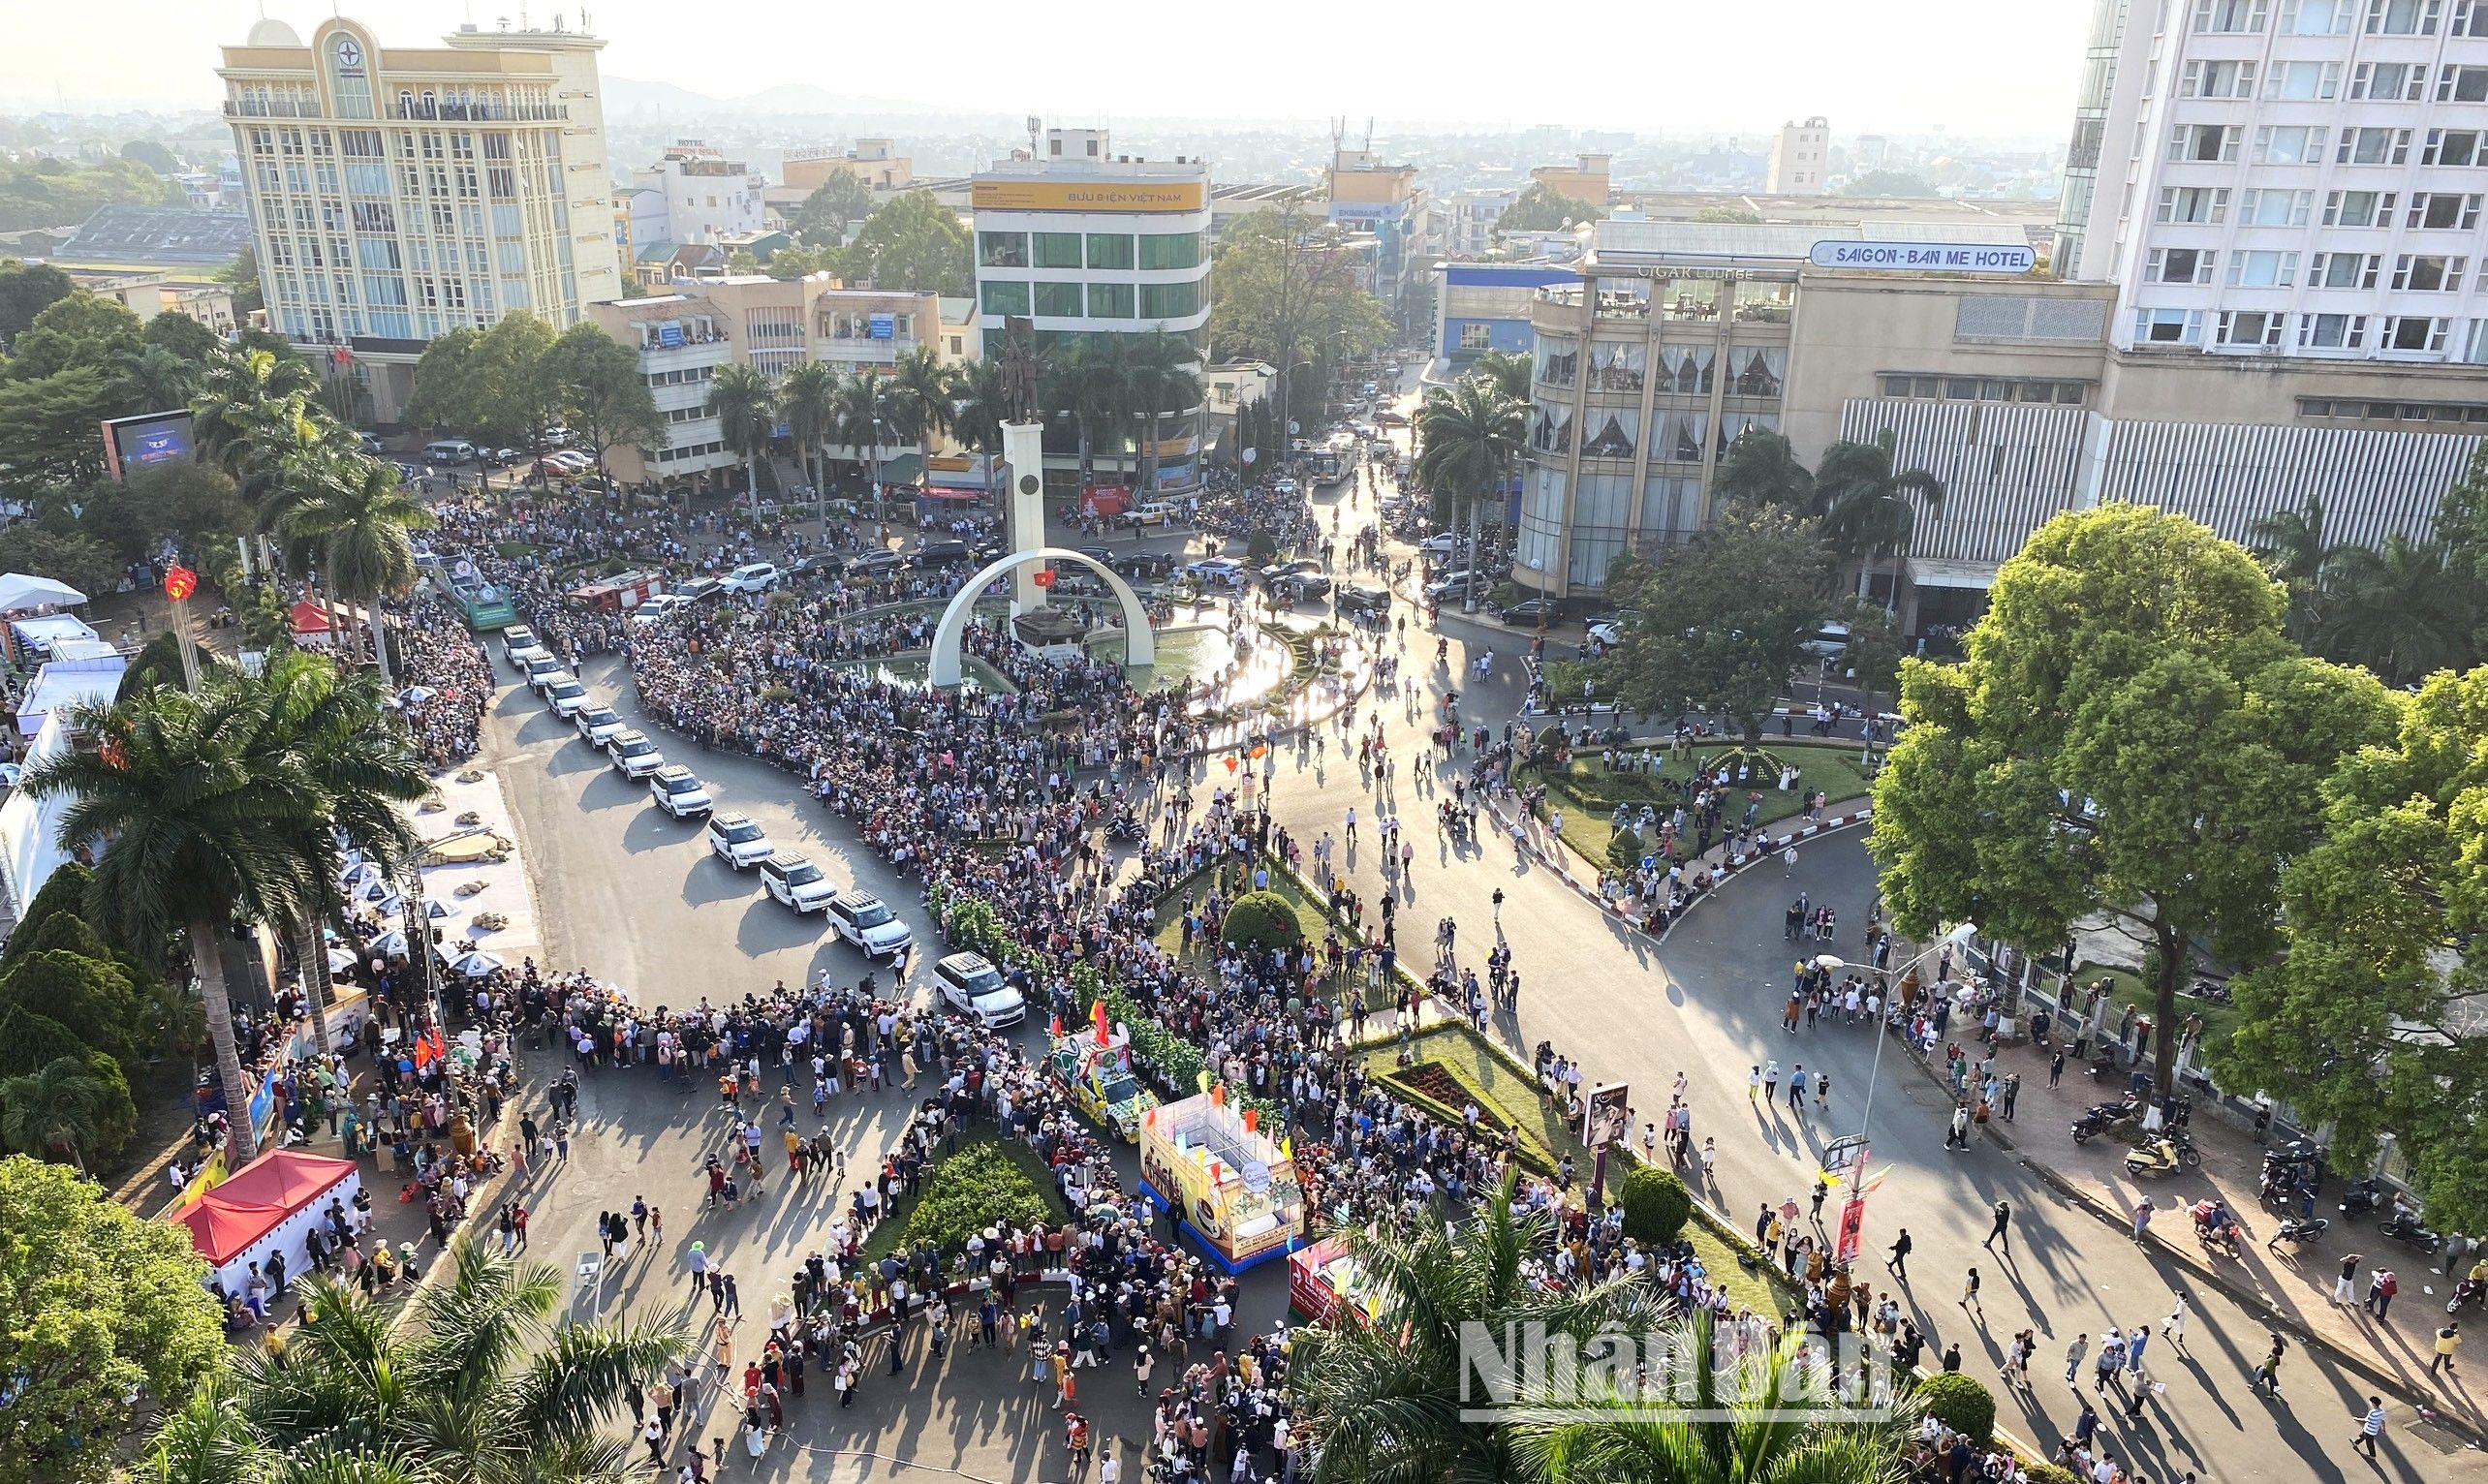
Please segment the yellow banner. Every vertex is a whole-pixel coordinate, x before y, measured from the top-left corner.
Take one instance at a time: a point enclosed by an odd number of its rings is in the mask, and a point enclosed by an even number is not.
[[[978,179],[972,183],[972,206],[980,210],[1005,210],[1131,213],[1173,213],[1201,211],[1207,204],[1206,183],[1198,180],[1135,183],[1003,179]]]

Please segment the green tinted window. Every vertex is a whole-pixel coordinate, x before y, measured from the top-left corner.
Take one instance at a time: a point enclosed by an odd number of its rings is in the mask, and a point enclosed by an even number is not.
[[[1034,266],[1045,268],[1080,268],[1082,264],[1082,240],[1080,233],[1039,232],[1034,234]]]
[[[1133,236],[1123,233],[1102,234],[1092,233],[1086,237],[1086,266],[1091,269],[1131,269],[1134,265]]]
[[[1153,234],[1140,236],[1137,266],[1142,269],[1173,269],[1197,267],[1200,262],[1200,232]]]
[[[1087,311],[1090,318],[1131,319],[1135,317],[1135,294],[1134,286],[1127,284],[1092,284],[1087,287]]]
[[[987,232],[979,233],[980,260],[983,265],[1001,267],[1024,267],[1028,265],[1028,240],[1025,232]]]
[[[1034,312],[1037,316],[1059,318],[1077,318],[1083,314],[1082,288],[1078,283],[1040,282],[1034,286]]]
[[[982,286],[981,310],[988,315],[1030,314],[1030,285],[1023,281],[988,281]]]
[[[1198,283],[1190,281],[1175,283],[1142,285],[1140,293],[1140,317],[1144,319],[1170,319],[1187,317],[1198,312]]]

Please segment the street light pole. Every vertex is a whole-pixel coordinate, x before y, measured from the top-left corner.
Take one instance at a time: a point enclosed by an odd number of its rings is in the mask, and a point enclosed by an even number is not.
[[[1864,1213],[1864,1179],[1870,1151],[1869,1134],[1873,1103],[1879,1083],[1882,1053],[1889,1035],[1878,1016],[1876,1046],[1857,1133],[1853,1137],[1856,1158],[1850,1168],[1850,1191],[1844,1205],[1836,1248],[1837,1258],[1844,1263],[1854,1259]],[[1962,923],[1907,962],[1896,972],[1903,980],[1919,966],[1951,947],[1965,947],[1976,937],[1975,924]],[[1855,965],[1831,954],[1820,954],[1813,961],[1818,968],[1829,970],[1872,967]]]

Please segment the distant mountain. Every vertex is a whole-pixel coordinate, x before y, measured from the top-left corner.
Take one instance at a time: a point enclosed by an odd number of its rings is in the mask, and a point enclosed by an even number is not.
[[[606,112],[608,118],[654,114],[671,116],[750,116],[830,115],[863,113],[917,113],[930,110],[933,106],[923,103],[875,97],[843,95],[807,83],[784,83],[745,97],[717,99],[669,82],[642,80],[608,75],[604,78]]]

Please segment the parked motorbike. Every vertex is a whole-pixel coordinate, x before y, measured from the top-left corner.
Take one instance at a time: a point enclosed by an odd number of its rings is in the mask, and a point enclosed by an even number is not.
[[[2296,1244],[2303,1244],[2321,1234],[2329,1226],[2328,1219],[2317,1218],[2285,1218],[2271,1239],[2267,1240],[2267,1251],[2272,1250],[2278,1242],[2286,1241]]]
[[[2232,1004],[2233,995],[2225,981],[2197,976],[2188,991],[2191,996],[2217,1005]]]
[[[2469,1308],[2480,1307],[2484,1296],[2488,1296],[2488,1282],[2466,1277],[2458,1282],[2453,1294],[2446,1306],[2447,1314],[2455,1314]]]
[[[2101,1102],[2092,1106],[2072,1124],[2070,1131],[2076,1143],[2084,1143],[2105,1131],[2114,1124],[2135,1116],[2140,1108],[2132,1098],[2122,1102]]]
[[[2356,1218],[2374,1212],[2383,1204],[2382,1187],[2375,1177],[2365,1177],[2349,1184],[2344,1191],[2344,1198],[2338,1209],[2345,1217]]]
[[[2171,1174],[2182,1168],[2198,1167],[2201,1161],[2200,1154],[2182,1130],[2172,1129],[2129,1154],[2124,1161],[2128,1172],[2138,1176]]]
[[[2407,1210],[2397,1212],[2379,1227],[2381,1234],[2424,1253],[2437,1252],[2443,1245],[2443,1235],[2420,1225],[2414,1214]]]

